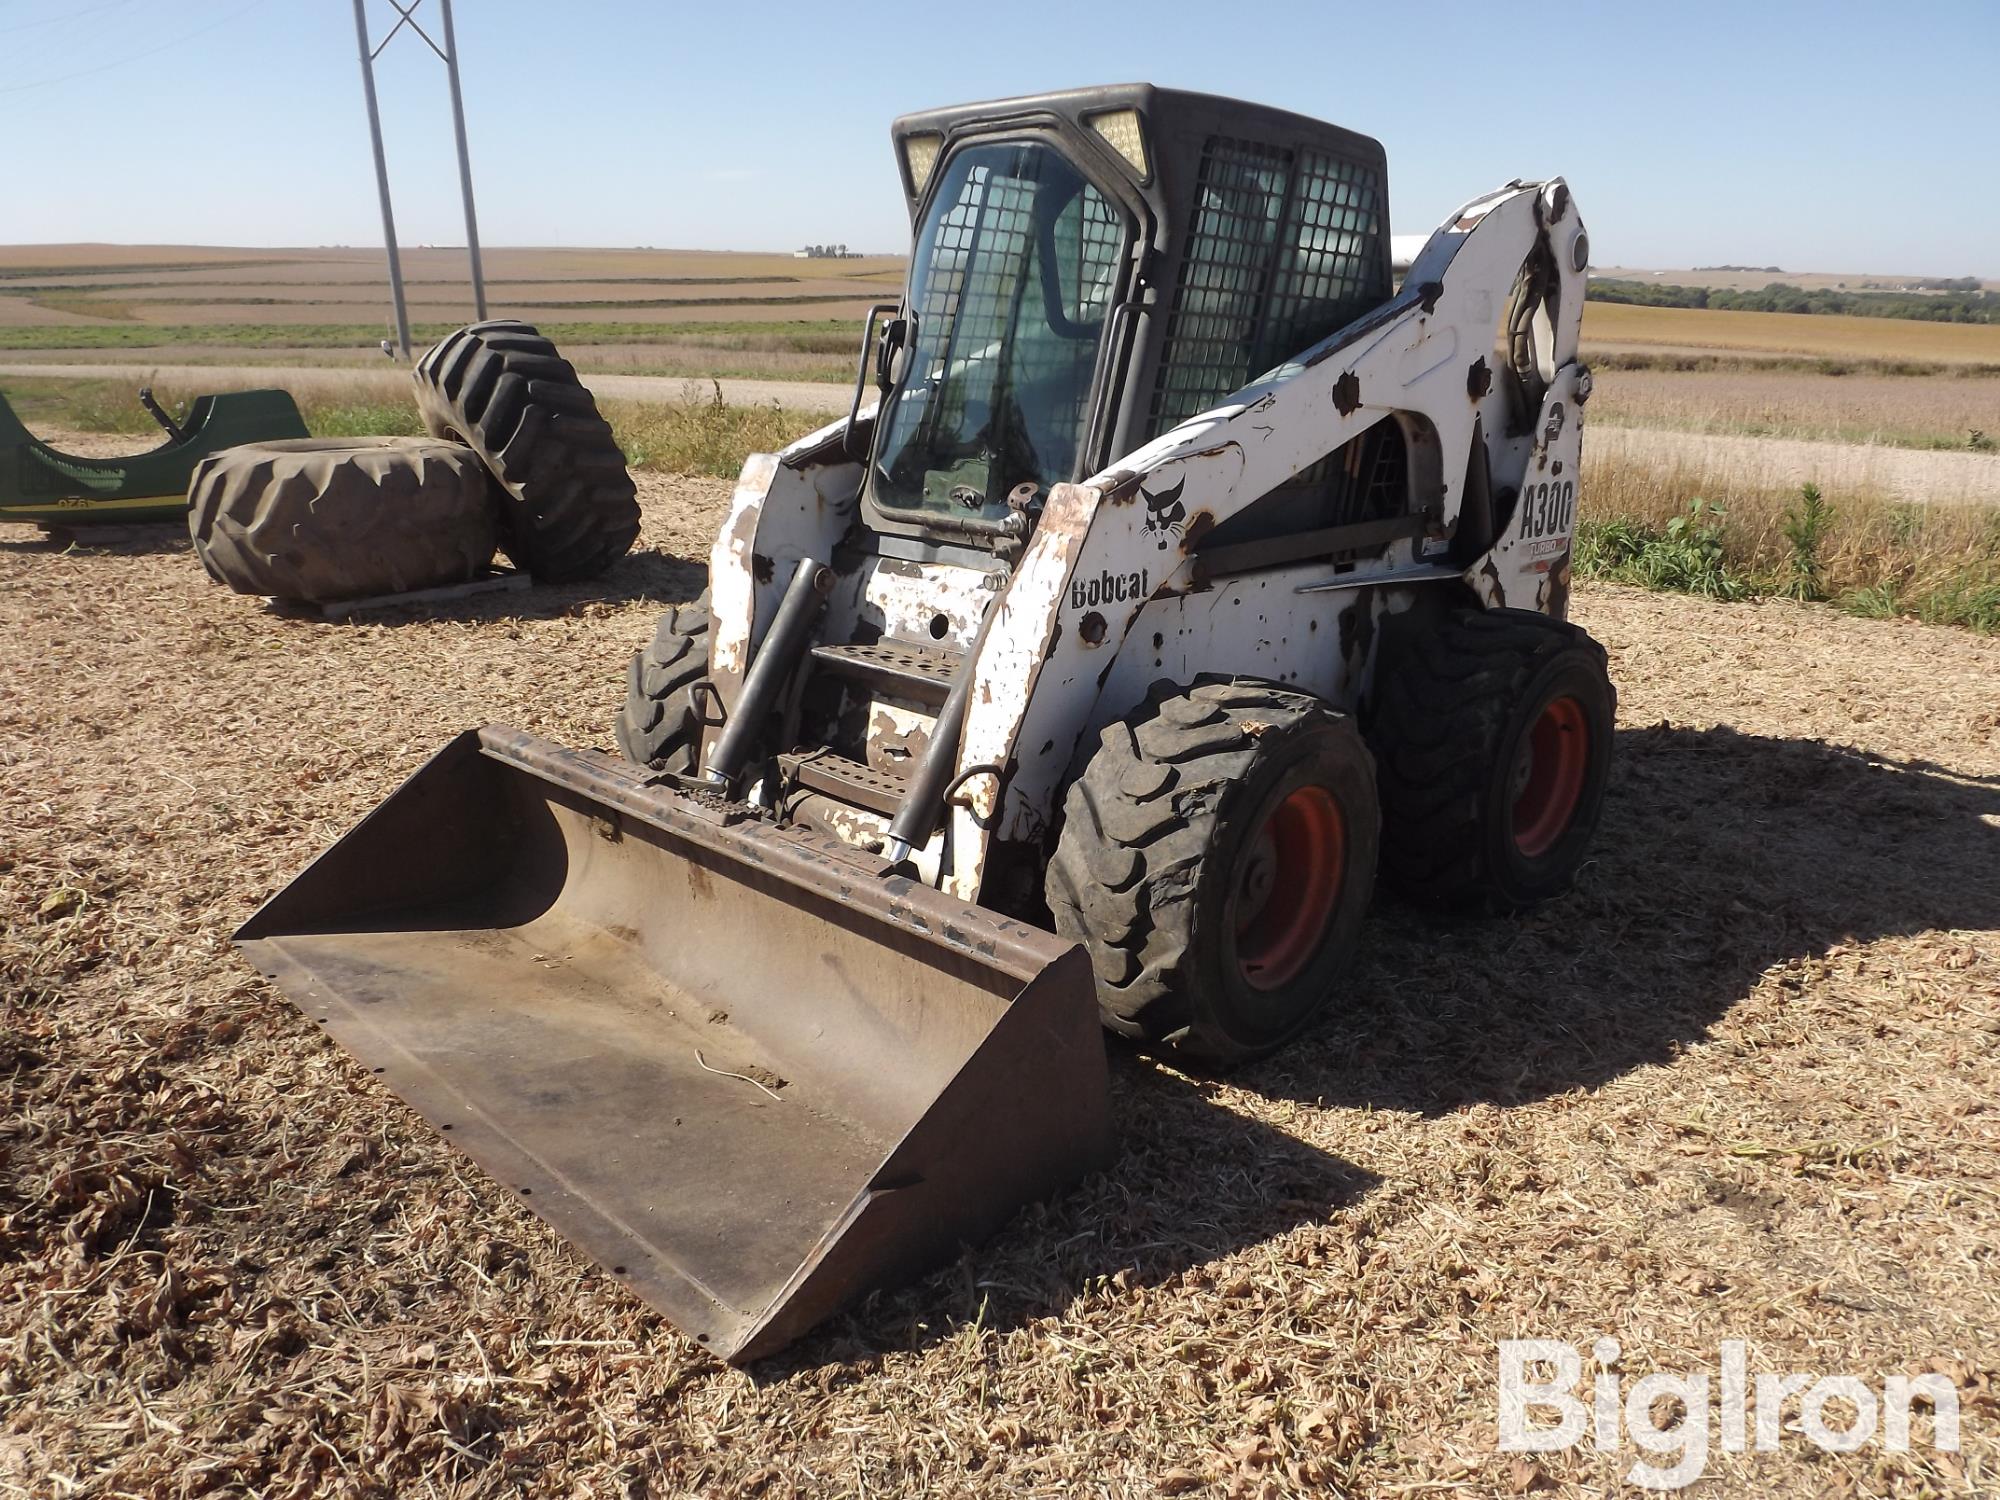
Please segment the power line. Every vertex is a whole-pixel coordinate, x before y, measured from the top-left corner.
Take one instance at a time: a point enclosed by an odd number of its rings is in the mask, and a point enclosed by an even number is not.
[[[0,88],[0,95],[13,94],[57,85],[120,67],[155,56],[183,45],[236,19],[265,4],[268,0],[251,0],[246,4],[207,24],[151,49],[64,75]]]
[[[6,35],[68,21],[130,4],[132,0],[105,0],[101,3],[54,15],[17,23],[6,27],[0,27],[0,35]]]

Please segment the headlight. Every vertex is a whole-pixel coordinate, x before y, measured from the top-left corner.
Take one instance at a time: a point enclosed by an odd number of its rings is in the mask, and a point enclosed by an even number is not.
[[[921,195],[936,164],[943,142],[942,136],[934,133],[915,133],[904,137],[901,144],[904,161],[913,192]]]
[[[1142,181],[1150,176],[1146,146],[1139,114],[1135,109],[1101,112],[1087,117],[1085,123],[1102,138],[1133,167]]]

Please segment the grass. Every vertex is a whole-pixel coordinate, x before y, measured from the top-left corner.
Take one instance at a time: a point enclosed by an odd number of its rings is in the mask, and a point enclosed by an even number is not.
[[[606,401],[603,408],[632,467],[676,473],[733,478],[740,472],[746,453],[775,451],[827,423],[824,414],[794,412],[775,405],[726,404],[719,385],[711,384],[712,393],[704,393],[699,383],[689,381],[678,404]]]
[[[788,410],[773,404],[734,404],[723,402],[719,385],[689,381],[677,403],[607,400],[600,405],[632,467],[669,473],[735,478],[747,453],[774,451],[826,423],[825,415]],[[0,388],[28,425],[155,438],[159,429],[125,384],[107,380],[43,378],[7,379]],[[424,431],[414,401],[383,392],[379,382],[357,381],[348,386],[307,390],[296,397],[309,430],[318,437],[419,435]],[[154,394],[177,416],[187,409],[188,393],[163,385]]]
[[[1866,497],[1831,498],[1811,484],[1792,490],[1738,488],[1718,502],[1708,476],[1681,469],[1594,465],[1586,458],[1586,515],[1578,527],[1575,564],[1578,575],[1725,600],[1777,596],[1826,601],[1847,612],[1868,617],[1902,616],[2000,633],[2000,507],[1902,504]]]

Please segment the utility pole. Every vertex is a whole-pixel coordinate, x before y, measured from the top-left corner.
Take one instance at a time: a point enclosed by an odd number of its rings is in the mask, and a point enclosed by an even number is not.
[[[379,44],[371,47],[364,0],[352,0],[382,218],[400,356],[407,362],[412,356],[410,329],[385,156],[373,62],[405,26],[409,27],[446,64],[476,317],[482,321],[488,316],[460,80],[451,0],[437,0],[442,14],[443,46],[433,40],[413,14],[424,0],[388,0],[401,17]]]
[[[472,284],[474,288],[476,316],[479,321],[486,321],[487,313],[482,267],[463,107],[451,0],[439,0],[444,38],[443,53],[448,75]]]

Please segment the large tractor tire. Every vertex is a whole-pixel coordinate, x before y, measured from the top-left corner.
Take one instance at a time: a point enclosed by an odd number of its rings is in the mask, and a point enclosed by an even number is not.
[[[1603,647],[1578,627],[1527,611],[1463,609],[1434,620],[1414,617],[1385,641],[1369,717],[1383,806],[1383,874],[1400,892],[1424,904],[1518,910],[1566,890],[1583,861],[1600,818],[1612,749],[1615,698]]]
[[[706,590],[696,600],[671,608],[659,621],[652,643],[633,655],[629,670],[627,696],[617,724],[617,741],[628,760],[660,770],[690,775],[695,771],[702,727],[696,690],[706,681],[709,666],[710,620],[709,596]]]
[[[634,484],[610,427],[572,367],[532,325],[502,319],[473,325],[448,336],[422,358],[414,371],[418,405],[429,433],[465,443],[480,455],[506,495],[499,509],[500,543],[514,562],[544,582],[570,582],[598,575],[628,551],[638,533],[640,519]]]
[[[1083,943],[1092,959],[1103,1020],[1115,1032],[1159,1043],[1205,1065],[1227,1065],[1265,1054],[1304,1029],[1333,997],[1368,907],[1375,879],[1379,822],[1371,756],[1353,722],[1312,696],[1250,681],[1207,681],[1186,689],[1161,686],[1137,713],[1110,726],[1065,799],[1065,823],[1046,880],[1046,895],[1059,934]]]
[[[236,446],[202,460],[190,482],[188,520],[196,554],[211,577],[241,593],[316,603],[338,602],[462,583],[480,574],[493,558],[496,542],[491,480],[476,456],[457,444],[421,438],[289,439]]]

